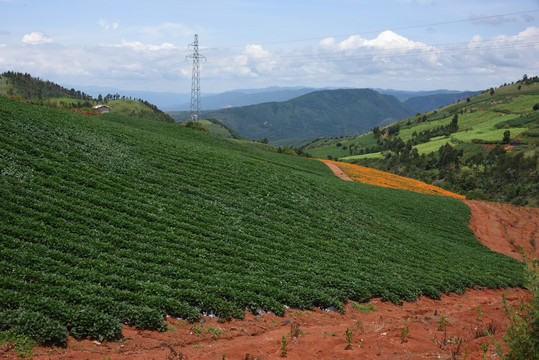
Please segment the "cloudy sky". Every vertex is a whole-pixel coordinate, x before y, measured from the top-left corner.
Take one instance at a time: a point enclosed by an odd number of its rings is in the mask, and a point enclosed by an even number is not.
[[[453,0],[449,1],[427,0],[189,0],[91,0],[0,0],[0,72],[11,70],[30,73],[43,79],[69,85],[113,87],[128,90],[165,91],[190,93],[192,62],[188,46],[198,33],[201,54],[207,57],[201,68],[201,93],[215,93],[229,90],[275,86],[358,87],[389,88],[405,90],[455,89],[460,90],[481,90],[519,79],[525,74],[539,75],[539,0]]]

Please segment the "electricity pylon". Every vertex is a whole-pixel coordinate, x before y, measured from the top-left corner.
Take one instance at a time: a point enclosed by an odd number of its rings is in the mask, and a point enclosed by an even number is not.
[[[191,99],[190,108],[192,121],[198,121],[200,116],[201,101],[200,94],[200,59],[206,59],[205,57],[199,54],[198,37],[195,33],[193,43],[189,45],[189,48],[193,50],[193,53],[187,56],[186,58],[193,58],[192,76]]]

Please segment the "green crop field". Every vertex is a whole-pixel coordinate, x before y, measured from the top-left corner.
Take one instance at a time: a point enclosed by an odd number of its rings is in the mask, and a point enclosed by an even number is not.
[[[165,330],[164,315],[196,320],[202,312],[226,318],[243,316],[243,312],[268,310],[280,315],[284,314],[284,305],[305,308],[341,308],[346,300],[364,301],[376,295],[393,302],[414,301],[420,294],[439,299],[441,293],[460,292],[477,285],[490,287],[523,286],[522,263],[494,252],[481,245],[467,226],[470,214],[466,205],[455,199],[340,181],[322,162],[261,150],[259,144],[229,140],[173,124],[114,114],[91,116],[19,102],[0,95],[0,329],[25,334],[43,343],[64,343],[68,333],[78,338],[117,339],[121,337],[121,323],[149,329]]]
[[[511,139],[530,130],[537,116],[526,115],[530,118],[521,118],[521,114],[529,114],[534,104],[539,103],[539,95],[523,95],[517,96],[513,94],[498,97],[487,102],[483,101],[481,107],[477,109],[470,105],[468,111],[473,110],[459,114],[458,121],[459,131],[447,137],[442,136],[431,138],[429,142],[416,145],[419,154],[427,154],[438,151],[440,147],[449,142],[453,146],[464,143],[470,143],[474,140],[487,143],[501,143],[506,127],[497,125],[507,123],[515,127],[510,128]],[[411,139],[414,132],[418,133],[425,130],[448,125],[452,120],[452,115],[440,119],[419,124],[414,124],[403,127],[399,134],[403,141],[407,141]],[[378,152],[369,154],[348,156],[344,155],[339,158],[344,161],[349,161],[357,159],[382,158],[382,154]],[[325,158],[324,154],[335,154],[335,151],[329,152],[327,146],[307,150]],[[361,145],[368,146],[361,141],[368,140],[367,136],[358,138]],[[342,139],[343,144],[351,140]]]

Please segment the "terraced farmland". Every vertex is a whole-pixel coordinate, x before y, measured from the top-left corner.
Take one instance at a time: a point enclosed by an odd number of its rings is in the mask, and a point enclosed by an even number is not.
[[[452,198],[340,181],[322,162],[265,151],[252,143],[235,142],[168,123],[161,123],[112,114],[89,117],[70,112],[31,105],[0,97],[0,330],[12,329],[46,343],[64,343],[68,333],[78,338],[118,339],[122,336],[120,323],[164,331],[164,315],[196,320],[202,311],[226,318],[243,316],[243,310],[284,313],[284,305],[305,308],[341,308],[346,300],[364,301],[376,295],[396,303],[411,301],[423,294],[437,299],[442,292],[464,292],[466,288],[478,285],[491,287],[522,286],[522,263],[491,251],[477,241],[468,227],[469,209],[461,202]]]

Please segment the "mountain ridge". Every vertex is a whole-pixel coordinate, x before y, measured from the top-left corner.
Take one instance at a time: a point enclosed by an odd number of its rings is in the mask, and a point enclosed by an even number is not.
[[[412,110],[408,108],[393,96],[381,94],[371,89],[340,89],[338,90],[322,90],[309,93],[284,102],[272,102],[254,105],[203,112],[203,117],[216,119],[251,139],[258,139],[267,138],[272,141],[294,138],[302,138],[306,139],[324,136],[340,136],[357,134],[365,132],[376,126],[383,126],[394,122],[413,114]],[[168,112],[177,121],[184,121],[188,119],[189,113],[185,112]]]

